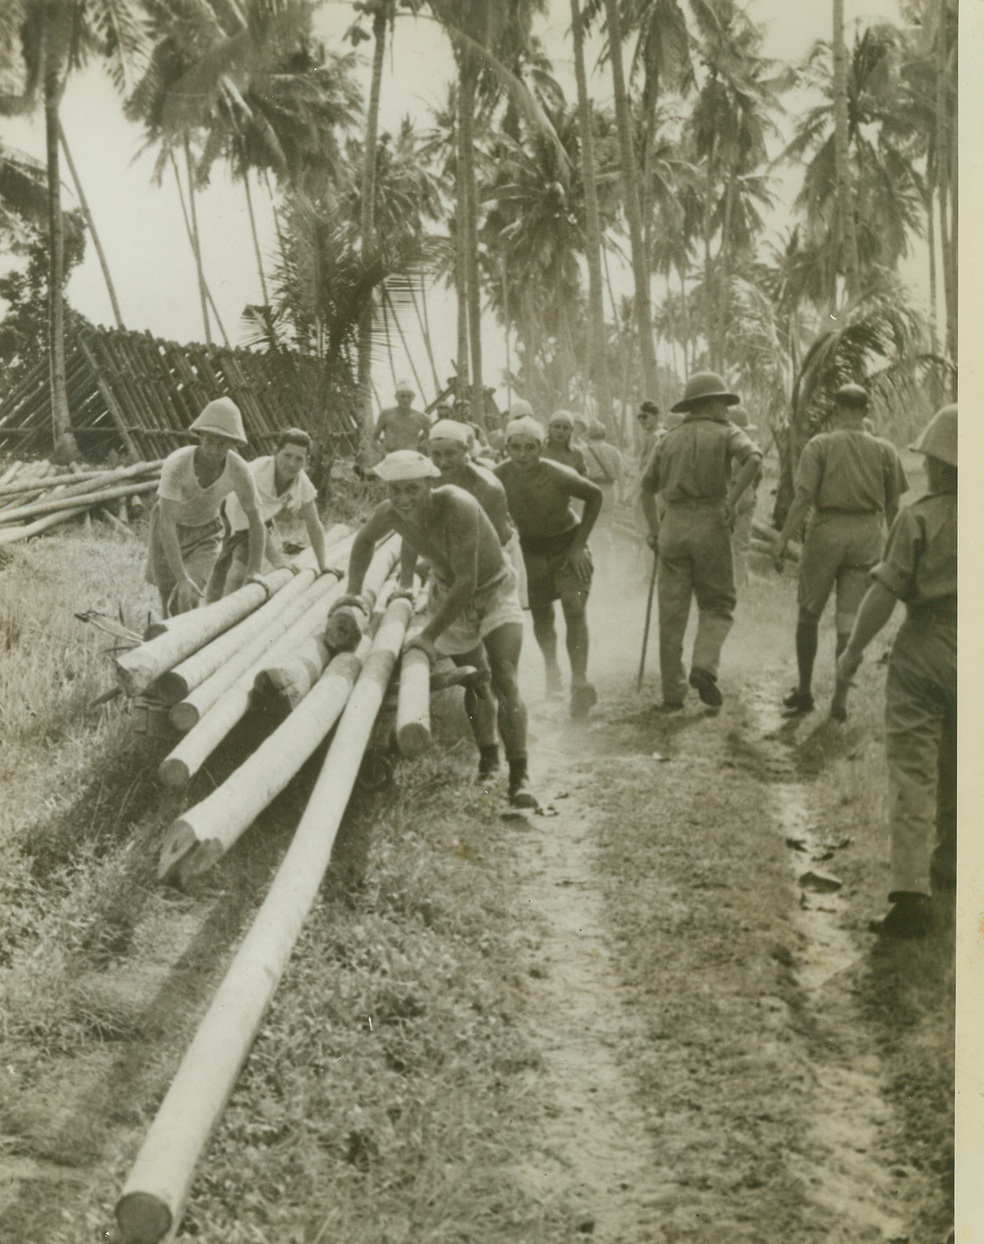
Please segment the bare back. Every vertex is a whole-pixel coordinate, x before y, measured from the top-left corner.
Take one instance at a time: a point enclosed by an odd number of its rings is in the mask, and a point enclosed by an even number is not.
[[[436,575],[446,584],[452,583],[456,576],[455,568],[474,550],[479,588],[499,576],[505,564],[499,537],[490,520],[477,500],[464,490],[453,485],[443,485],[431,491],[432,506],[428,520],[423,524],[403,518],[391,507],[389,518],[393,528],[418,555],[430,561]]]

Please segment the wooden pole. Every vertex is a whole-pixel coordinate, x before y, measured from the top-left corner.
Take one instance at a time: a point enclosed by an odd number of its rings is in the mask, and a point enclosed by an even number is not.
[[[248,671],[256,672],[277,651],[284,636],[289,634],[295,643],[318,631],[322,626],[328,603],[339,591],[338,582],[332,574],[319,579],[300,597],[289,603],[287,609],[270,617],[263,629],[207,678],[189,691],[171,710],[170,719],[175,728],[184,733],[192,730],[232,687],[236,686]]]
[[[215,748],[249,711],[255,680],[268,661],[282,660],[285,652],[292,651],[323,625],[324,606],[331,594],[327,595],[306,612],[269,647],[267,631],[253,642],[260,648],[251,652],[252,660],[227,689],[205,710],[159,766],[158,775],[162,783],[171,787],[181,787],[187,784]],[[171,720],[181,728],[186,720],[178,712],[185,713],[197,694],[206,688],[205,683],[171,711]],[[333,592],[340,590],[335,583]]]
[[[331,614],[326,623],[324,635],[325,641],[333,652],[352,651],[356,648],[369,622],[370,616],[355,606],[342,606]],[[398,563],[400,556],[401,543],[394,534],[378,545],[364,579],[362,593],[372,611],[378,594]]]
[[[396,740],[401,754],[408,757],[416,757],[427,751],[431,743],[430,714],[430,663],[427,654],[420,649],[412,648],[404,653],[401,660],[396,722]]]
[[[222,785],[176,820],[168,831],[161,850],[158,878],[173,875],[182,886],[207,870],[233,846],[251,824],[287,785],[326,737],[342,713],[371,643],[366,635],[355,653],[340,653],[332,661],[308,696]]]
[[[257,704],[266,712],[282,718],[292,712],[314,686],[332,657],[332,651],[322,636],[315,635],[299,646],[293,654],[285,654],[284,663],[274,665],[266,664],[256,677],[253,690]]]
[[[132,477],[159,471],[163,463],[163,459],[154,461],[141,462],[128,467],[110,470],[104,469],[94,469],[57,475],[27,482],[16,481],[12,483],[4,484],[0,483],[0,497],[12,496],[21,493],[47,490],[66,485],[73,485],[88,481],[94,485],[113,482]]]
[[[137,695],[146,690],[154,680],[202,646],[240,621],[291,580],[293,574],[285,568],[263,577],[260,582],[251,582],[220,600],[170,619],[166,630],[115,660],[120,685],[128,695]]]
[[[155,1244],[178,1226],[193,1178],[196,1163],[229,1096],[310,909],[316,899],[342,818],[411,617],[411,603],[401,598],[389,605],[343,714],[313,793],[269,892],[200,1025],[142,1145],[116,1208],[116,1216],[125,1244]]]
[[[224,632],[160,677],[155,684],[155,691],[165,703],[173,705],[181,701],[196,687],[229,662],[274,621],[289,604],[305,594],[318,577],[314,570],[307,569],[298,572],[276,595],[237,625]]]
[[[58,511],[24,526],[9,528],[0,528],[0,545],[5,545],[29,538],[51,527],[80,516],[88,512],[88,506],[75,509]]]
[[[81,505],[87,507],[102,504],[107,501],[122,497],[134,496],[155,490],[158,486],[157,480],[147,482],[125,485],[74,495],[70,494],[47,501],[39,501],[2,511],[0,517],[4,523],[56,512]]]

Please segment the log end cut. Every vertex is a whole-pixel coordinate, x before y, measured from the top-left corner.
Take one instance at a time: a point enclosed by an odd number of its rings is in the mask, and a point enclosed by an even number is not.
[[[178,757],[168,756],[161,763],[158,770],[158,776],[163,785],[173,788],[178,788],[186,786],[190,780],[190,771],[187,763]]]
[[[156,1244],[165,1237],[172,1224],[171,1212],[163,1202],[153,1195],[143,1192],[134,1192],[123,1196],[116,1206],[116,1218],[126,1244]]]
[[[410,758],[417,757],[425,753],[431,745],[431,734],[429,729],[423,722],[413,721],[399,727],[396,735],[398,748],[402,756]]]

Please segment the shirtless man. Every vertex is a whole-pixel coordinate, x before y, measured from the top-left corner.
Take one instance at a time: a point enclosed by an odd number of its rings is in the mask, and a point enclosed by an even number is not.
[[[589,635],[585,611],[593,570],[587,540],[602,508],[602,490],[567,466],[540,459],[544,436],[542,425],[529,416],[511,421],[506,430],[506,448],[510,458],[496,467],[495,472],[505,488],[511,517],[517,528],[527,573],[529,602],[537,641],[545,659],[548,695],[560,692],[561,682],[554,618],[554,601],[559,598],[566,622],[566,645],[571,667],[571,716],[582,719],[597,700],[594,688],[587,680]],[[569,503],[573,498],[585,502],[580,522]]]
[[[566,410],[558,410],[551,415],[547,425],[547,436],[541,450],[541,458],[555,461],[574,470],[582,476],[588,475],[584,452],[574,441],[574,416]]]
[[[516,578],[493,525],[476,499],[455,485],[434,486],[441,473],[429,458],[411,449],[388,454],[373,470],[386,483],[388,499],[379,505],[355,537],[350,558],[348,584],[351,595],[341,598],[333,607],[360,602],[358,597],[377,542],[394,531],[402,537],[401,584],[411,586],[418,556],[426,558],[431,567],[425,625],[408,635],[404,648],[421,648],[433,663],[439,656],[449,656],[455,664],[487,669],[498,706],[498,724],[509,767],[509,800],[514,807],[535,808],[538,802],[528,788],[527,714],[517,685],[523,626],[522,613],[516,595]],[[477,734],[482,757],[479,773],[485,779],[495,769],[489,749],[495,741]],[[476,731],[487,723],[475,716],[472,723]]]
[[[384,454],[405,449],[421,449],[431,425],[427,415],[413,409],[414,387],[407,381],[398,381],[395,390],[396,406],[382,410],[373,433],[373,444],[381,446]]]

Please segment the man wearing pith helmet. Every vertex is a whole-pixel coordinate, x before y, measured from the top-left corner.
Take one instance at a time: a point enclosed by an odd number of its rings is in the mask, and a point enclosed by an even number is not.
[[[656,443],[642,481],[642,500],[653,546],[658,552],[657,585],[662,693],[661,712],[675,712],[683,708],[687,683],[683,662],[683,642],[693,598],[698,607],[698,626],[692,654],[689,682],[705,705],[715,709],[724,702],[717,678],[722,646],[732,626],[736,597],[731,540],[737,503],[759,470],[762,454],[746,433],[729,421],[729,412],[740,400],[716,373],[700,372],[688,379],[683,398],[671,409],[683,419]],[[664,503],[661,517],[656,496]]]
[[[421,648],[433,662],[439,656],[448,656],[458,665],[472,665],[486,673],[498,703],[498,724],[509,767],[509,800],[514,807],[536,808],[538,802],[529,790],[526,710],[519,691],[518,670],[524,620],[516,594],[516,577],[493,524],[477,500],[457,485],[440,485],[441,472],[429,458],[411,449],[388,454],[373,470],[386,483],[387,499],[376,509],[354,538],[349,566],[349,593],[332,607],[357,602],[376,544],[394,530],[402,537],[401,584],[410,588],[419,555],[431,564],[425,625],[409,635],[404,648]],[[494,735],[488,738],[488,716],[477,717],[472,704],[472,725],[481,748],[480,777],[487,778],[495,768],[485,747],[494,748]]]
[[[897,633],[889,658],[886,691],[885,737],[889,776],[888,807],[891,859],[888,915],[873,927],[885,937],[919,937],[930,931],[934,920],[933,897],[953,892],[956,880],[957,576],[957,405],[947,406],[937,412],[912,450],[925,456],[928,493],[900,511],[890,531],[882,560],[871,570],[870,585],[837,666],[839,688],[847,686],[856,674],[866,647],[887,623],[899,599],[905,603],[907,616]]]
[[[866,591],[869,573],[881,556],[886,527],[896,518],[900,497],[909,488],[898,452],[890,443],[867,432],[863,425],[868,407],[868,394],[864,388],[854,383],[841,385],[835,393],[832,428],[813,437],[804,448],[796,470],[794,498],[775,547],[776,565],[781,571],[787,542],[813,508],[800,557],[797,594],[799,608],[795,640],[799,683],[782,702],[791,715],[806,713],[813,709],[812,678],[818,647],[819,622],[831,593],[835,591],[836,656],[840,655],[853,626],[857,610]],[[837,721],[846,719],[846,705],[836,698],[830,711]]]
[[[156,503],[151,514],[146,578],[158,587],[165,616],[181,613],[201,604],[206,583],[221,549],[223,530],[218,512],[225,497],[235,494],[248,523],[248,547],[245,578],[259,573],[264,550],[265,533],[255,481],[244,459],[234,449],[246,443],[245,432],[239,409],[229,397],[222,397],[209,402],[189,428],[198,435],[198,444],[177,449],[163,462]]]
[[[384,455],[402,449],[424,449],[430,422],[426,414],[413,408],[415,390],[411,382],[401,379],[395,387],[396,406],[384,409],[380,414],[373,433],[373,443],[382,445]]]

